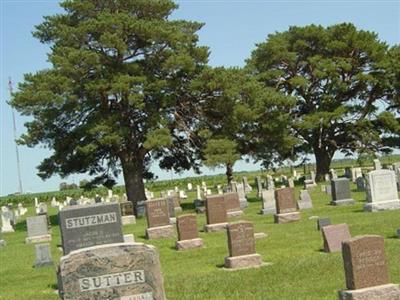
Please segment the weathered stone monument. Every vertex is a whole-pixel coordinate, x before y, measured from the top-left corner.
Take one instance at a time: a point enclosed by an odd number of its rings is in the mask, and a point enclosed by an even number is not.
[[[137,243],[122,243],[97,246],[79,250],[62,257],[60,261],[59,276],[60,296],[65,300],[74,300],[81,299],[90,300],[109,299],[132,300],[166,300],[158,253],[154,246]]]
[[[300,210],[305,209],[309,209],[313,208],[311,197],[308,191],[309,190],[301,190],[300,192],[299,199],[297,203]]]
[[[319,218],[317,221],[317,227],[318,231],[320,231],[322,227],[326,226],[331,225],[331,220],[328,218]]]
[[[235,223],[232,223],[227,226],[228,243],[229,251],[229,256],[225,258],[225,267],[230,269],[243,268],[254,267],[258,267],[262,265],[262,259],[260,255],[256,253],[255,246],[255,242],[253,224],[250,222],[239,222]]]
[[[351,197],[350,190],[350,186],[349,179],[347,178],[339,178],[335,179],[331,179],[331,186],[332,198],[331,205],[351,205],[355,203],[355,202]]]
[[[236,191],[239,197],[240,208],[243,209],[247,207],[248,205],[248,204],[245,191],[244,184],[236,184]]]
[[[69,253],[74,250],[97,245],[123,242],[122,223],[121,221],[120,208],[118,203],[103,203],[84,206],[75,205],[61,210],[58,215],[59,219],[62,243],[64,255]]]
[[[34,267],[37,268],[48,266],[52,266],[54,264],[53,263],[50,250],[50,245],[47,243],[43,244],[36,244],[35,247],[36,258]]]
[[[2,206],[1,209],[1,225],[2,223],[1,231],[2,233],[13,232],[14,232],[14,229],[11,224],[11,221],[13,217],[12,213],[7,206]]]
[[[121,216],[122,223],[123,225],[134,224],[136,223],[136,219],[134,215],[133,204],[132,202],[128,201],[123,201],[125,202],[120,202]]]
[[[190,214],[186,215],[182,215],[178,217],[176,222],[178,235],[178,240],[176,243],[176,250],[185,250],[195,248],[199,248],[203,247],[203,240],[199,237],[198,233],[196,215],[194,214]]]
[[[243,214],[243,212],[241,209],[239,198],[239,196],[237,192],[230,192],[223,194],[222,198],[223,197],[225,200],[225,204],[228,218],[229,217],[234,217],[239,216]]]
[[[216,231],[225,230],[227,225],[227,213],[226,208],[225,199],[219,195],[214,196],[208,196],[206,199],[206,215],[207,223],[204,228],[204,232],[212,232]]]
[[[175,235],[173,225],[170,225],[169,208],[167,199],[154,199],[146,201],[146,215],[148,227],[146,230],[146,237],[149,239],[153,239],[173,237]]]
[[[341,244],[342,242],[351,238],[351,234],[350,234],[348,225],[343,223],[344,224],[331,225],[323,226],[321,229],[323,237],[324,247],[324,252],[340,252],[341,250]]]
[[[381,170],[382,168],[381,164],[379,160],[380,159],[374,159],[373,162],[374,166],[374,170]]]
[[[300,220],[300,212],[297,211],[297,206],[296,202],[294,198],[294,193],[292,188],[283,188],[275,190],[276,208],[277,212],[274,216],[274,221],[279,224],[282,223],[287,223],[296,221]]]
[[[255,184],[257,188],[257,196],[259,197],[263,196],[261,195],[262,191],[262,181],[260,176],[256,176],[255,179]]]
[[[276,210],[275,191],[273,190],[263,190],[262,193],[262,208],[260,212],[260,213],[265,215],[272,214],[276,214]]]
[[[40,215],[38,216],[29,217],[26,219],[27,227],[28,237],[25,239],[26,243],[35,243],[46,242],[51,241],[51,236],[48,231],[48,228],[47,219],[45,215]]]
[[[384,241],[383,237],[374,235],[366,235],[364,236],[358,236],[347,240],[342,243],[342,254],[343,258],[347,289],[339,291],[339,299],[344,300],[389,300],[400,299],[400,286],[397,284],[390,284],[389,272],[384,250]]]
[[[372,212],[384,210],[391,210],[400,209],[400,201],[398,197],[395,174],[395,172],[391,170],[382,169],[380,170],[372,171],[367,174],[367,203],[364,207],[364,210],[367,211]]]

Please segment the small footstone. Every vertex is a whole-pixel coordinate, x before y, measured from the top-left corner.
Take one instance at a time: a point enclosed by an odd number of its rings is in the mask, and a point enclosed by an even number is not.
[[[134,235],[132,234],[125,234],[124,237],[124,242],[127,243],[133,243],[135,242],[134,237]]]
[[[293,212],[293,213],[275,214],[274,217],[275,223],[281,224],[293,222],[298,221],[301,219],[301,216],[299,212]]]
[[[154,239],[167,238],[174,237],[175,235],[174,229],[173,225],[165,225],[167,226],[163,226],[148,228],[146,230],[146,235],[147,239]]]
[[[267,234],[263,232],[257,232],[259,233],[254,233],[254,238],[257,239],[262,239],[268,237],[268,234]]]
[[[225,267],[229,269],[247,268],[254,267],[258,267],[262,265],[262,259],[261,255],[257,254],[249,254],[251,255],[246,255],[231,257],[226,257],[225,260]]]
[[[228,223],[218,223],[216,224],[206,224],[204,227],[204,231],[207,232],[215,232],[227,230],[226,229]]]
[[[196,238],[196,239],[177,241],[176,244],[176,249],[180,251],[185,250],[197,248],[202,248],[203,246],[203,241],[201,238]]]
[[[134,215],[125,215],[127,216],[123,216],[121,217],[122,223],[122,225],[136,224],[136,219]]]

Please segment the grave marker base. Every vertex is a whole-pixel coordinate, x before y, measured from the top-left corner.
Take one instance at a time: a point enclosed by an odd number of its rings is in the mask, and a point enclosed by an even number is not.
[[[28,244],[33,243],[50,242],[51,240],[52,239],[50,234],[48,234],[46,235],[37,236],[27,237],[24,242]]]
[[[227,214],[228,217],[237,217],[242,215],[243,213],[243,211],[239,210],[237,211],[228,211]]]
[[[263,232],[257,232],[259,233],[254,233],[254,238],[257,239],[262,239],[268,237],[268,234],[267,234]]]
[[[272,209],[265,208],[267,209],[262,209],[260,210],[260,214],[265,215],[277,214],[276,213],[276,209],[274,208],[270,208]]]
[[[207,232],[214,232],[227,230],[226,229],[228,223],[218,223],[216,224],[206,224],[204,227],[204,231]]]
[[[133,215],[126,215],[128,216],[123,216],[121,217],[122,225],[136,224],[136,217]]]
[[[329,202],[331,203],[330,204],[335,206],[348,205],[352,205],[356,202],[352,199],[351,198],[347,199],[343,199]]]
[[[167,225],[165,226],[161,226],[157,227],[149,228],[146,229],[146,238],[149,239],[153,239],[168,238],[173,237],[175,236],[174,227],[171,225]]]
[[[365,204],[364,209],[364,211],[370,212],[374,212],[388,210],[395,210],[400,209],[400,200],[392,200],[390,201],[379,202],[373,203],[369,203]]]
[[[259,267],[262,265],[262,260],[261,255],[257,254],[249,254],[251,255],[246,255],[230,257],[226,257],[225,260],[225,265],[224,263],[225,268],[232,269],[244,268]]]
[[[299,221],[301,217],[300,212],[291,212],[293,213],[275,214],[274,217],[274,222],[278,224],[290,223],[291,222]]]
[[[194,239],[178,241],[176,243],[176,249],[179,251],[191,249],[196,248],[202,248],[203,246],[203,241],[201,238],[198,238]]]
[[[339,299],[342,300],[395,300],[400,299],[400,286],[396,284],[387,284],[383,285],[354,290],[339,290]]]

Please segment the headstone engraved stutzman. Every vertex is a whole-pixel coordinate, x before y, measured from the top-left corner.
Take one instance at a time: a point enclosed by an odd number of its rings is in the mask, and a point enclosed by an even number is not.
[[[225,230],[227,223],[227,215],[225,199],[219,195],[214,196],[208,196],[206,199],[206,217],[207,223],[204,228],[204,232],[211,232]]]
[[[158,253],[154,246],[137,243],[125,243],[121,244],[113,244],[97,246],[75,251],[61,258],[59,271],[60,293],[64,300],[75,300],[79,299],[90,300],[106,300],[110,299],[129,300],[166,300],[165,295]]]
[[[352,299],[353,300],[389,300],[400,299],[400,285],[390,283],[388,267],[384,251],[384,241],[383,237],[374,235],[366,235],[364,236],[357,236],[342,243],[342,254],[343,258],[347,290],[343,290],[339,291],[339,298],[342,300]]]
[[[300,220],[300,214],[297,210],[297,206],[296,202],[294,198],[294,193],[292,188],[282,188],[275,191],[275,196],[277,213],[274,215],[274,219],[275,223],[287,223],[296,221]]]
[[[81,248],[90,247],[96,245],[124,242],[122,230],[122,225],[121,221],[120,208],[118,203],[104,203],[92,205],[80,206],[77,205],[62,209],[59,213],[60,228],[64,255]]]
[[[262,259],[260,255],[256,253],[255,246],[255,242],[253,224],[250,222],[245,222],[241,222],[233,223],[228,224],[227,229],[228,238],[229,256],[225,258],[225,267],[230,269],[243,268],[254,267],[258,267],[262,265]]]
[[[173,225],[170,225],[169,209],[168,200],[166,199],[155,199],[146,201],[146,214],[148,227],[146,230],[146,237],[149,239],[155,239],[172,237],[175,235]]]
[[[186,215],[182,215],[177,218],[177,222],[178,240],[176,243],[176,250],[185,250],[195,248],[199,248],[203,247],[203,240],[199,237],[197,227],[197,222],[195,214],[190,214]]]
[[[364,207],[364,210],[372,212],[384,210],[391,210],[400,209],[400,201],[398,197],[397,187],[396,182],[396,176],[394,171],[390,170],[381,169],[381,170],[372,171],[367,174],[367,203]]]

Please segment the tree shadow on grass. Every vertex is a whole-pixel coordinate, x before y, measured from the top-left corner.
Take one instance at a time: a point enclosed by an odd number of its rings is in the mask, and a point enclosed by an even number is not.
[[[51,224],[51,225],[56,226],[60,225],[59,224],[59,222],[58,215],[51,215],[49,216]]]
[[[26,220],[25,220],[21,222],[17,222],[17,224],[15,224],[14,229],[16,231],[21,231],[26,232],[27,230],[27,225]]]
[[[183,203],[181,204],[182,210],[194,210],[195,208],[195,207],[194,203],[190,203],[190,202],[188,203]]]
[[[251,203],[260,202],[261,202],[261,198],[255,197],[251,197],[247,198],[247,201]]]

